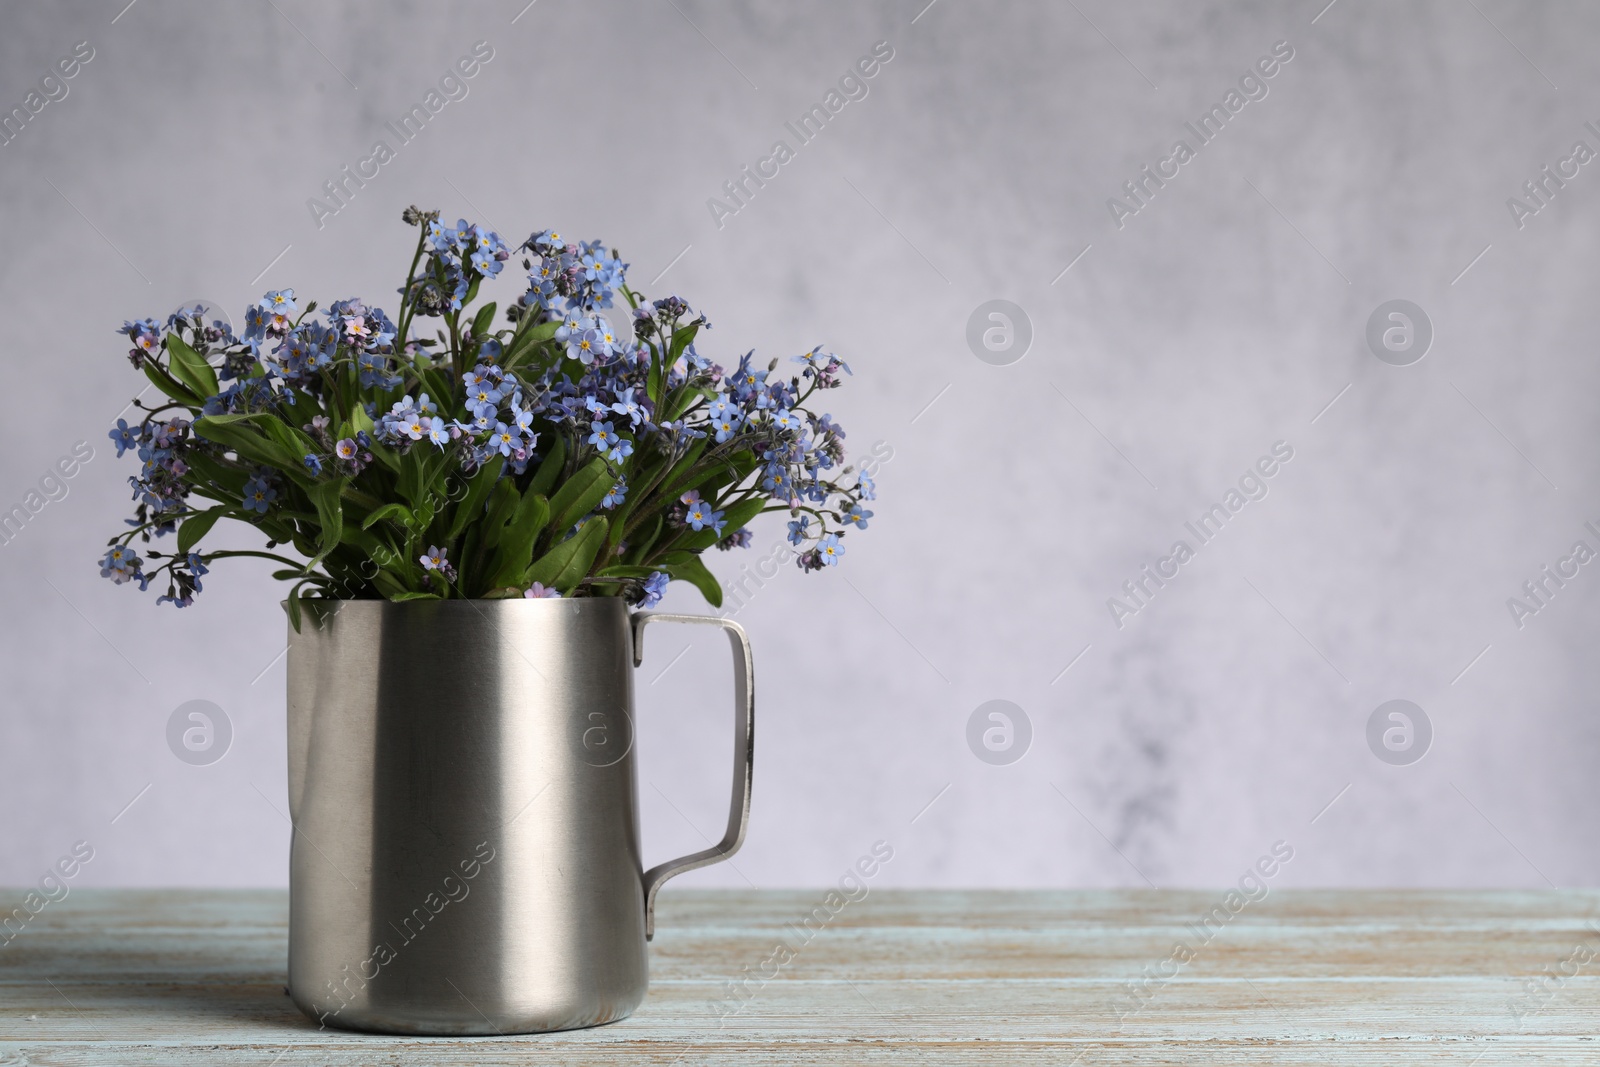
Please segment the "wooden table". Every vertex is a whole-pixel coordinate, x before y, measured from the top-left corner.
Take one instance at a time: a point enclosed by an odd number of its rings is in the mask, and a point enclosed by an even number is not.
[[[665,891],[659,909],[650,995],[633,1018],[592,1030],[505,1039],[400,1039],[318,1031],[284,996],[287,895],[280,891],[78,891],[48,906],[0,954],[0,1065],[145,1064],[373,1065],[378,1064],[1053,1064],[1499,1064],[1530,1059],[1545,1064],[1600,1064],[1600,893],[1276,891],[1197,932],[1191,924],[1224,901],[1221,891],[873,892],[845,906],[782,967],[765,963],[785,929],[820,905],[823,891]],[[753,975],[738,1000],[727,1000],[727,982]]]

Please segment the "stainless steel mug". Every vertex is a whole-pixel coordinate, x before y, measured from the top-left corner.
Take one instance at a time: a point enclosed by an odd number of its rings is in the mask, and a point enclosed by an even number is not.
[[[289,988],[296,1005],[325,1026],[413,1034],[510,1034],[586,1027],[626,1017],[646,994],[655,897],[662,883],[679,873],[724,859],[742,844],[749,812],[754,707],[751,650],[740,626],[720,618],[630,612],[619,598],[346,602],[309,608],[288,652],[289,799],[292,823]],[[641,661],[644,628],[665,621],[722,626],[733,648],[735,688],[734,780],[726,834],[716,846],[642,871],[634,759],[632,670]]]

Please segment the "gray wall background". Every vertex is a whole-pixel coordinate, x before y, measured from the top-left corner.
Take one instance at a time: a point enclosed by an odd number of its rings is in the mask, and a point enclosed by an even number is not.
[[[239,314],[268,287],[392,304],[413,236],[396,216],[411,201],[486,222],[513,240],[546,225],[620,246],[649,294],[681,293],[712,316],[708,352],[787,357],[823,341],[850,360],[856,376],[828,401],[859,453],[886,442],[876,518],[835,572],[770,580],[738,615],[755,641],[761,695],[754,827],[737,860],[686,877],[700,885],[824,884],[881,838],[897,849],[880,885],[1206,885],[1230,881],[1278,838],[1296,848],[1279,884],[1526,886],[1600,884],[1592,837],[1600,565],[1590,564],[1519,630],[1505,601],[1600,522],[1595,345],[1600,164],[1587,166],[1520,230],[1505,201],[1600,123],[1600,8],[1576,2],[1015,3],[714,4],[703,1],[374,4],[109,2],[8,7],[0,19],[0,102],[8,108],[82,39],[95,57],[0,155],[10,254],[0,259],[3,506],[18,502],[78,439],[94,457],[0,554],[5,708],[0,724],[0,885],[31,882],[78,838],[97,848],[81,884],[272,885],[286,881],[283,619],[266,565],[217,565],[195,607],[180,613],[98,577],[95,562],[126,513],[131,459],[114,460],[105,430],[139,385],[114,328],[202,297]],[[728,670],[721,638],[673,633],[655,641],[639,679],[646,858],[701,848],[723,817]],[[1105,603],[1279,440],[1294,459],[1122,630]],[[1105,203],[1281,39],[1295,57],[1140,213],[1117,228]],[[828,128],[719,229],[705,201],[770,145],[880,39],[895,56]],[[480,39],[495,58],[321,230],[305,205]],[[1380,363],[1363,340],[1369,314],[1395,297],[1420,304],[1437,333],[1426,358],[1405,368]],[[226,758],[201,768],[174,759],[163,736],[172,709],[197,697],[224,707],[236,733]],[[1025,308],[1035,339],[1020,363],[985,365],[964,340],[969,314],[995,297]],[[1391,767],[1368,749],[1368,716],[1396,697],[1423,707],[1435,734],[1423,760]],[[1025,758],[993,767],[967,747],[968,716],[994,698],[1015,702],[1033,727]],[[780,542],[773,522],[749,555],[710,560],[726,578]],[[666,607],[704,612],[695,592],[674,590]]]

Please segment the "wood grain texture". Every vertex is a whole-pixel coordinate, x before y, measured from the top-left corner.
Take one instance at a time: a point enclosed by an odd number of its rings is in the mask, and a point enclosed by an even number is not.
[[[1442,892],[1276,891],[1217,926],[1207,942],[1190,925],[1222,900],[1221,892],[1151,891],[1025,892],[875,891],[834,915],[808,940],[792,928],[822,903],[823,891],[665,891],[660,902],[649,997],[632,1018],[594,1030],[511,1038],[459,1039],[388,1038],[317,1030],[284,996],[287,903],[281,891],[81,890],[42,911],[0,954],[0,1065],[211,1064],[307,1065],[696,1064],[1480,1064],[1600,1064],[1600,894],[1589,892]],[[759,977],[781,938],[798,952],[762,984]],[[1188,962],[1164,964],[1180,939],[1194,952]],[[748,975],[743,995],[730,996],[728,982]],[[1549,968],[1543,987],[1525,984]]]

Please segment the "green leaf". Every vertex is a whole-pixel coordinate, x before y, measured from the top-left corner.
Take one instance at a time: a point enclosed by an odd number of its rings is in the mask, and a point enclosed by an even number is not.
[[[536,538],[543,528],[550,512],[545,497],[530,491],[523,496],[514,517],[501,536],[495,566],[488,584],[492,587],[503,587],[515,584],[530,564]]]
[[[727,462],[730,468],[730,483],[736,485],[742,482],[760,464],[753,451],[746,449],[738,452],[727,458]]]
[[[688,581],[698,589],[713,609],[722,605],[722,587],[697,554],[691,556],[667,566],[667,572],[672,579]]]
[[[754,468],[753,458],[749,452],[740,452],[731,457],[722,458],[698,470],[687,472],[673,489],[673,494],[678,495],[691,489],[703,490],[702,495],[711,498],[721,495],[731,486],[738,486]]]
[[[770,501],[764,497],[755,497],[732,504],[725,508],[724,520],[726,533],[731,533],[745,526],[762,512]]]
[[[394,518],[404,525],[409,527],[414,519],[412,512],[402,504],[396,503],[390,503],[374,510],[360,523],[363,530],[369,529],[377,523],[389,518]]]
[[[203,401],[195,396],[183,385],[168,374],[151,360],[147,359],[143,363],[143,369],[148,379],[167,396],[173,400],[191,407],[198,408],[203,405]]]
[[[189,517],[180,524],[177,536],[177,551],[180,555],[188,553],[198,541],[208,533],[219,519],[228,514],[233,509],[226,507],[216,507]]]
[[[302,457],[289,452],[271,440],[240,423],[240,419],[252,419],[257,416],[206,416],[195,421],[192,428],[202,437],[231,449],[243,460],[275,468],[300,480],[304,478]]]
[[[345,436],[354,437],[357,432],[365,431],[370,435],[375,432],[375,425],[371,417],[362,405],[356,404],[350,412]]]
[[[489,335],[497,307],[496,302],[490,302],[479,309],[472,323],[471,331],[474,338],[478,340],[486,339]]]
[[[380,568],[395,565],[402,557],[388,542],[365,530],[346,523],[343,527],[340,539],[341,544],[349,545],[358,549],[369,559]]]
[[[231,500],[242,496],[242,487],[249,476],[245,471],[226,466],[211,456],[197,449],[186,452],[185,460],[191,469],[191,476],[186,474],[184,481],[202,492],[213,492],[206,483],[211,483],[225,491],[225,496]]]
[[[407,595],[408,591],[402,581],[387,569],[380,569],[373,577],[374,584],[380,593],[388,599],[392,600]]]
[[[567,449],[565,435],[557,435],[555,443],[540,465],[529,485],[531,491],[550,496],[564,467]]]
[[[665,515],[657,514],[629,547],[627,557],[632,563],[637,564],[644,560],[660,535],[664,526]]]
[[[504,465],[504,457],[496,453],[470,480],[467,493],[457,506],[446,538],[453,541],[473,519],[482,517],[485,502],[497,483]]]
[[[318,451],[318,444],[305,433],[290,426],[274,414],[262,412],[247,416],[288,455],[293,457],[291,467],[298,472],[304,469],[304,456]],[[300,400],[298,406],[300,410],[319,412],[320,408],[316,400],[302,394],[304,398]]]
[[[304,455],[317,451],[318,446],[308,435],[289,426],[277,416],[268,412],[208,416],[196,421],[195,428],[201,435],[240,451],[241,446],[254,449],[255,460],[274,467],[303,486],[311,485],[311,478],[304,466]],[[308,396],[300,402],[306,410],[320,410],[316,401]],[[259,430],[259,434],[251,432],[251,428]]]
[[[608,523],[604,516],[596,516],[586,522],[574,536],[557,545],[526,570],[520,583],[524,587],[536,581],[567,596],[586,575],[596,556],[604,544]]]
[[[659,423],[663,424],[677,420],[696,399],[713,395],[715,391],[705,388],[689,388],[685,385],[675,392],[668,400],[657,419]]]
[[[508,522],[513,518],[520,503],[514,480],[510,478],[502,478],[496,485],[492,494],[482,528],[481,545],[486,548],[493,548],[497,546]]]
[[[392,602],[399,602],[430,599],[437,600],[442,598],[437,594],[429,592],[408,592],[410,591],[388,596],[388,599]]]
[[[292,586],[287,597],[287,610],[291,624],[297,634],[301,632],[302,608],[300,589],[311,581],[310,579],[296,583]]]
[[[595,509],[615,484],[617,478],[610,473],[604,460],[596,456],[568,480],[550,499],[551,526],[557,535],[564,533],[575,522]]]
[[[392,473],[398,473],[401,465],[401,457],[391,448],[374,440],[368,449],[379,462]]]
[[[320,526],[317,554],[307,563],[307,570],[320,563],[340,542],[343,526],[343,513],[340,495],[346,479],[337,478],[315,482],[307,491],[318,512]]]
[[[442,402],[447,402],[452,394],[448,376],[439,369],[429,369],[422,372],[420,376],[428,391]]]
[[[426,497],[417,508],[414,514],[410,528],[416,533],[421,534],[428,530],[432,523],[436,513],[436,506],[435,497],[430,495]]]
[[[691,323],[681,327],[674,332],[666,364],[669,368],[674,365],[697,335],[699,328],[698,323]]]
[[[655,407],[659,408],[662,397],[663,383],[665,375],[664,366],[665,361],[661,356],[658,346],[652,345],[650,350],[652,355],[651,364],[648,373],[646,387],[647,396]]]
[[[688,487],[684,482],[691,476],[692,468],[704,452],[710,439],[707,437],[696,440],[689,448],[683,457],[675,464],[662,481],[659,490],[663,498],[671,499],[681,495]]]
[[[401,497],[415,505],[423,498],[424,492],[423,449],[414,447],[404,455],[399,457],[399,469],[396,489]]]
[[[166,344],[173,373],[194,393],[203,398],[215,397],[220,391],[215,373],[206,360],[175,333],[168,333]]]
[[[212,426],[228,426],[255,423],[267,415],[263,412],[250,412],[234,414],[221,414],[204,416],[204,420]]]
[[[641,579],[657,572],[658,568],[632,565],[613,565],[596,572],[594,578],[628,578]]]

